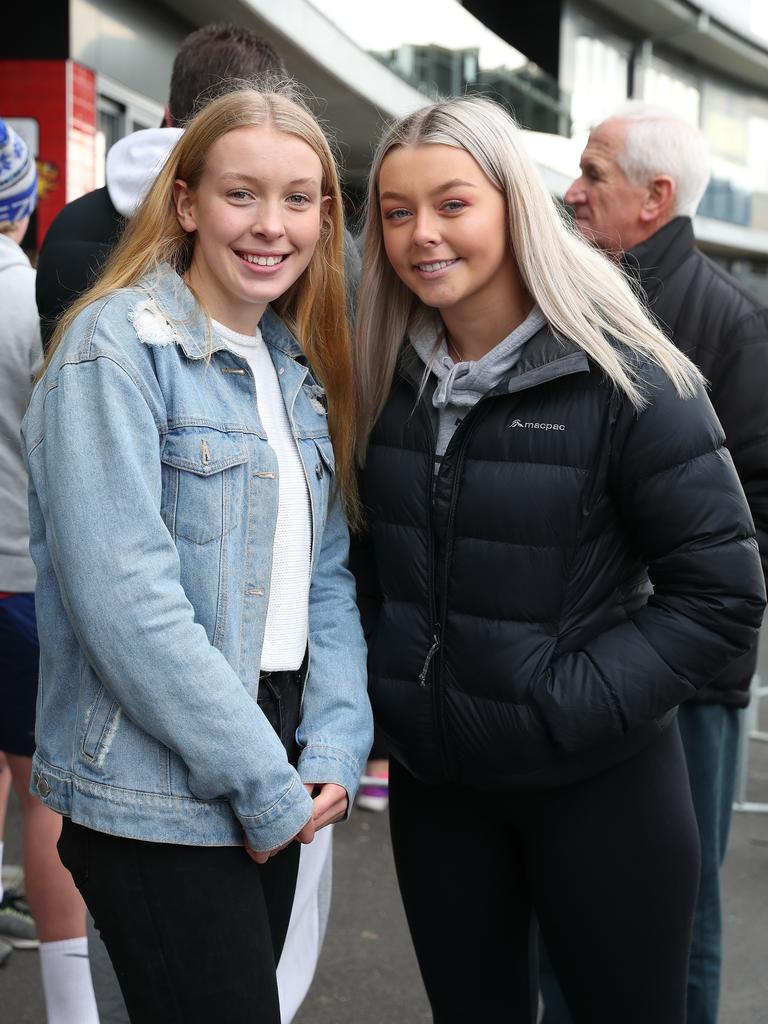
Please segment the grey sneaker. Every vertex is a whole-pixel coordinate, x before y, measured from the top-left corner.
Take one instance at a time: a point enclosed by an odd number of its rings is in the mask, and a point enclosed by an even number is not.
[[[0,938],[13,947],[28,949],[37,948],[39,944],[35,922],[30,913],[27,905],[21,898],[10,893],[6,893],[0,903]]]
[[[12,947],[7,943],[0,939],[0,966],[4,965],[6,961],[10,955],[12,951]]]

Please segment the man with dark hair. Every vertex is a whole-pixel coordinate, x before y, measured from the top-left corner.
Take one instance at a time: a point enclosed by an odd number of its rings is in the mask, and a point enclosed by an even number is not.
[[[126,158],[123,162],[108,161],[106,186],[70,202],[58,214],[46,234],[40,254],[36,282],[36,298],[41,321],[43,347],[47,348],[58,318],[95,279],[117,241],[126,222],[141,197],[136,184],[150,182],[178,136],[165,133],[168,128],[176,129],[194,113],[197,100],[225,87],[228,81],[254,78],[260,75],[285,77],[287,73],[283,60],[269,43],[246,28],[227,24],[210,24],[199,28],[184,39],[174,61],[163,127],[134,133],[132,146],[122,148]]]
[[[268,42],[244,27],[217,23],[204,26],[188,35],[183,41],[174,61],[166,110],[166,125],[179,126],[196,112],[198,99],[213,91],[228,80],[249,79],[259,74],[287,77],[288,73],[282,58]]]

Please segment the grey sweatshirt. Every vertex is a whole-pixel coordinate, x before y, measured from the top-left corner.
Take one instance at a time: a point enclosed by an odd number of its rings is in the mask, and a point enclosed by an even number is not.
[[[35,569],[29,553],[29,525],[27,505],[27,476],[20,448],[20,425],[30,397],[33,377],[40,364],[42,356],[39,322],[35,299],[35,273],[22,249],[7,236],[0,234],[0,591],[17,592],[32,592],[35,587]]]
[[[437,378],[437,385],[431,402],[438,411],[438,427],[436,441],[436,452],[439,457],[443,455],[456,428],[468,411],[514,367],[520,356],[523,345],[545,325],[546,321],[538,305],[534,306],[526,319],[479,360],[455,363],[448,352],[443,328],[439,322],[420,319],[413,323],[409,331],[409,338],[414,349],[426,366]]]

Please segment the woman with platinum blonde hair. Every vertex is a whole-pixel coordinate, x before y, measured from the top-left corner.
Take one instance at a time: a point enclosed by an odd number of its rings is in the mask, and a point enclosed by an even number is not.
[[[354,401],[345,309],[341,197],[334,159],[319,124],[289,92],[259,92],[247,87],[214,100],[189,122],[100,279],[63,319],[24,420],[23,436],[30,476],[31,551],[37,567],[41,674],[33,784],[42,801],[65,817],[59,847],[111,956],[132,1022],[280,1022],[275,972],[291,914],[299,854],[321,828],[346,816],[372,739],[365,687],[365,649],[347,557],[345,508],[354,511]]]
[[[511,117],[489,100],[472,97],[431,104],[392,126],[378,148],[371,173],[356,351],[360,406],[358,445],[360,494],[368,525],[355,552],[359,594],[369,641],[369,689],[378,726],[390,750],[390,816],[398,880],[436,1024],[473,1021],[535,1021],[537,1009],[533,921],[537,919],[576,1024],[684,1024],[689,934],[697,886],[697,832],[675,718],[676,706],[750,644],[760,623],[764,593],[751,518],[699,374],[648,319],[621,273],[573,232],[542,185]]]

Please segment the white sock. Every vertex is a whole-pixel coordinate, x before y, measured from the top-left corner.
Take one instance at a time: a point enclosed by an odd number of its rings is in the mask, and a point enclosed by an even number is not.
[[[47,1018],[47,1024],[99,1024],[89,964],[87,938],[83,937],[50,942],[40,942],[39,951]]]

